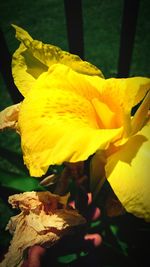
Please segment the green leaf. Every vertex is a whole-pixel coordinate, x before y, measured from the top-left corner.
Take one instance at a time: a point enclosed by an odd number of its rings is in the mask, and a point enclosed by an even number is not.
[[[90,226],[93,228],[98,226],[102,223],[100,222],[102,221],[99,220],[91,222]]]
[[[25,192],[25,191],[40,190],[44,190],[44,186],[43,188],[39,183],[39,180],[35,178],[30,177],[26,175],[22,175],[14,173],[10,171],[10,173],[8,170],[4,170],[0,169],[0,184],[2,187],[6,187],[17,190]]]
[[[58,262],[63,263],[67,263],[65,264],[70,263],[76,260],[77,258],[77,254],[73,253],[74,254],[70,254],[63,256],[58,257]]]
[[[88,255],[88,252],[81,251],[80,254],[81,257],[84,257]]]
[[[117,244],[122,253],[126,256],[128,256],[128,245],[124,242],[121,240],[120,241],[119,234],[119,230],[118,226],[114,225],[111,224],[110,227],[110,229],[113,235],[115,236]]]
[[[7,162],[11,164],[17,168],[21,173],[27,174],[27,169],[24,164],[23,162],[23,158],[21,153],[18,153],[16,152],[3,147],[0,147],[0,152],[1,156],[5,161],[6,159],[6,165],[7,163]]]
[[[114,236],[115,235],[117,238],[118,230],[119,230],[117,225],[110,225],[110,229]]]

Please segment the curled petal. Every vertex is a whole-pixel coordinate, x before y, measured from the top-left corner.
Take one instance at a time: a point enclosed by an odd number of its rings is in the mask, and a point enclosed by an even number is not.
[[[130,134],[132,129],[131,126],[131,112],[132,108],[136,105],[143,99],[150,88],[150,78],[142,77],[123,78],[119,79],[120,78],[101,79],[101,83],[98,77],[94,77],[86,76],[86,79],[90,82],[92,86],[96,88],[99,93],[99,99],[94,100],[94,106],[103,122],[106,128],[119,127],[120,125],[124,125],[124,130],[127,136]],[[104,115],[102,118],[102,114]]]
[[[97,75],[103,77],[103,75],[99,69],[93,65],[88,62],[81,60],[79,56],[71,54],[67,52],[62,50],[58,47],[49,44],[45,44],[40,41],[32,39],[32,37],[24,30],[16,25],[12,25],[16,31],[16,37],[21,43],[20,47],[16,51],[13,56],[12,65],[12,71],[14,78],[16,84],[21,93],[26,96],[27,92],[31,89],[35,81],[42,73],[47,71],[50,66],[54,64],[59,63],[66,65],[78,72],[90,75]]]
[[[116,78],[118,79],[114,78],[107,79],[105,83],[104,82],[104,87],[100,88],[100,91],[103,96],[103,99],[106,104],[107,102],[110,107],[116,102],[127,112],[130,112],[132,108],[136,105],[143,99],[147,92],[150,88],[150,78],[142,77],[132,77],[130,78],[120,78],[122,79]]]

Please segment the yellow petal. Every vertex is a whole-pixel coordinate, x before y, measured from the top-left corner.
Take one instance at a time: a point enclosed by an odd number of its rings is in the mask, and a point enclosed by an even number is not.
[[[149,91],[146,96],[142,103],[136,112],[133,118],[131,123],[132,127],[132,134],[134,134],[140,130],[143,126],[144,125],[146,120],[148,119],[148,112],[150,108],[150,91]]]
[[[32,38],[27,31],[26,31],[20,27],[16,26],[18,25],[11,24],[13,28],[14,27],[16,31],[16,36],[15,37],[20,41],[24,40],[24,42],[29,43],[27,42],[31,42],[34,40]]]
[[[125,78],[119,79],[111,78],[107,80],[106,81],[106,87],[103,92],[105,99],[106,99],[108,94],[112,96],[114,100],[118,101],[119,105],[123,108],[125,112],[130,112],[133,106],[134,107],[136,105],[143,99],[147,92],[150,88],[150,78],[140,77],[134,77],[130,78]],[[108,90],[110,91],[106,93],[106,90]]]
[[[22,146],[24,154],[24,159],[26,164],[30,170],[31,175],[36,176],[40,176],[46,172],[49,165],[54,164],[60,164],[65,161],[72,162],[83,161],[99,149],[104,149],[108,146],[109,142],[116,140],[120,135],[122,129],[99,129],[97,117],[92,104],[90,101],[90,95],[94,97],[97,91],[90,87],[89,83],[81,75],[74,72],[69,68],[65,66],[57,64],[57,68],[59,67],[65,69],[64,76],[61,76],[63,72],[59,72],[62,81],[60,82],[57,74],[55,79],[55,76],[48,72],[41,75],[35,84],[36,86],[29,92],[22,105],[19,115],[19,124],[22,140]],[[70,74],[72,79],[68,78]]]
[[[122,105],[125,110],[131,110],[131,108],[140,102],[144,97],[147,92],[150,88],[150,78],[142,77],[121,78],[113,78],[105,79],[103,80],[103,84],[100,88],[99,85],[99,81],[98,77],[94,77],[87,76],[86,79],[96,88],[97,88],[103,97],[104,102],[109,104],[110,108],[113,104],[118,102],[119,105]],[[115,103],[112,103],[112,99],[113,101]]]
[[[26,96],[27,92],[31,89],[34,82],[36,78],[38,78],[40,74],[46,71],[50,66],[54,64],[59,63],[69,66],[77,72],[86,74],[91,75],[98,75],[102,77],[104,76],[99,69],[93,65],[88,62],[81,60],[79,56],[71,54],[67,52],[62,50],[58,47],[49,44],[45,44],[37,40],[33,40],[31,36],[24,30],[16,25],[12,25],[16,30],[16,37],[21,43],[20,47],[16,51],[13,56],[12,65],[12,70],[14,78],[16,85],[22,94]]]
[[[54,64],[53,66],[49,68],[48,72],[42,74],[34,85],[34,89],[38,90],[42,90],[43,87],[48,89],[49,90],[53,87],[62,88],[62,86],[65,91],[72,91],[89,100],[93,106],[93,107],[95,111],[95,116],[97,117],[97,121],[100,128],[118,128],[122,126],[118,119],[120,115],[119,111],[115,113],[111,110],[112,106],[109,109],[109,106],[103,102],[103,95],[99,92],[101,87],[102,88],[103,88],[105,81],[103,78],[96,76],[89,77],[88,75],[82,74],[77,73],[70,68],[61,64]],[[96,80],[97,84],[96,86],[90,81],[94,81],[92,80]]]
[[[24,97],[26,95],[30,89],[31,89],[39,75],[44,72],[47,71],[48,67],[41,62],[32,55],[30,49],[26,48],[24,44],[22,42],[19,47],[15,52],[13,55],[12,60],[12,72],[15,84]]]
[[[100,77],[94,77],[86,76],[86,78],[91,84],[94,87],[98,90],[100,95],[100,99],[102,103],[105,103],[105,115],[107,112],[107,118],[109,119],[104,119],[106,124],[111,128],[111,124],[116,126],[117,127],[124,125],[124,130],[128,135],[131,131],[131,112],[132,108],[136,105],[143,99],[147,92],[150,88],[150,78],[141,77],[125,78],[120,79],[116,78],[105,79],[101,79],[101,83],[100,85],[99,78]],[[98,111],[99,108],[99,110],[103,109],[104,111],[104,108],[100,107],[101,103],[100,104],[96,103],[95,106]],[[106,106],[108,107],[106,112]],[[109,107],[109,111],[108,113],[108,109]]]
[[[92,103],[99,117],[99,118],[101,121],[104,128],[116,128],[117,124],[116,126],[114,122],[115,120],[115,116],[118,115],[111,111],[111,110],[107,105],[98,99],[97,100],[96,98],[92,100]]]
[[[59,88],[63,88],[65,91],[69,91],[74,92],[86,98],[90,101],[94,98],[98,98],[100,97],[100,93],[99,93],[97,88],[93,86],[92,85],[87,79],[88,75],[78,73],[73,70],[68,66],[62,65],[64,64],[56,63],[58,64],[53,64],[48,70],[48,71],[44,73],[38,78],[33,87],[33,89],[38,90],[42,90],[42,88],[46,88],[48,90],[52,90],[50,89],[55,87]],[[96,78],[98,78],[99,86],[101,86],[103,79],[99,77]],[[93,78],[96,76],[92,76]]]
[[[129,212],[150,222],[150,184],[149,173],[150,151],[150,124],[148,124],[136,135],[131,137],[126,144],[121,147],[118,151],[108,158],[108,161],[106,167],[106,175],[110,184],[120,201],[126,209]]]

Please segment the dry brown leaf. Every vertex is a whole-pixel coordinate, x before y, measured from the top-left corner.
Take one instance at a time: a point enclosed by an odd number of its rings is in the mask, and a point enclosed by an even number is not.
[[[6,108],[2,111],[0,113],[0,130],[2,130],[6,128],[11,128],[15,129],[18,127],[16,127],[18,119],[18,115],[20,107],[20,103],[18,104],[16,104]]]
[[[19,208],[21,211],[21,213],[17,215],[12,217],[9,222],[6,229],[10,231],[13,236],[8,252],[5,256],[3,261],[0,265],[2,267],[18,267],[22,265],[23,259],[23,254],[25,250],[31,246],[36,245],[40,245],[45,247],[49,247],[55,244],[62,236],[70,231],[72,227],[85,223],[85,219],[75,210],[69,209],[66,207],[68,196],[62,197],[58,195],[52,194],[49,192],[36,192],[26,192],[21,194],[17,194],[9,197],[9,202],[13,208]]]

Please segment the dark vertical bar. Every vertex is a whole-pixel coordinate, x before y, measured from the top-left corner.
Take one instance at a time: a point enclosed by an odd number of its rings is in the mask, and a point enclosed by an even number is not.
[[[16,87],[13,80],[11,69],[11,57],[9,52],[8,49],[3,33],[1,29],[0,30],[0,71],[2,74],[2,75],[7,87],[13,102],[16,103],[20,102],[23,98],[22,96]]]
[[[69,48],[70,53],[76,54],[80,56],[83,60],[84,56],[84,51],[83,32],[83,27],[82,8],[82,1],[80,0],[64,0],[64,4],[66,17],[67,29],[68,36]]]
[[[140,0],[124,0],[123,18],[122,21],[121,37],[120,44],[119,60],[118,67],[118,77],[128,77],[129,75],[131,62],[133,49],[134,44],[134,40],[136,31],[137,19],[138,15],[139,5]]]

